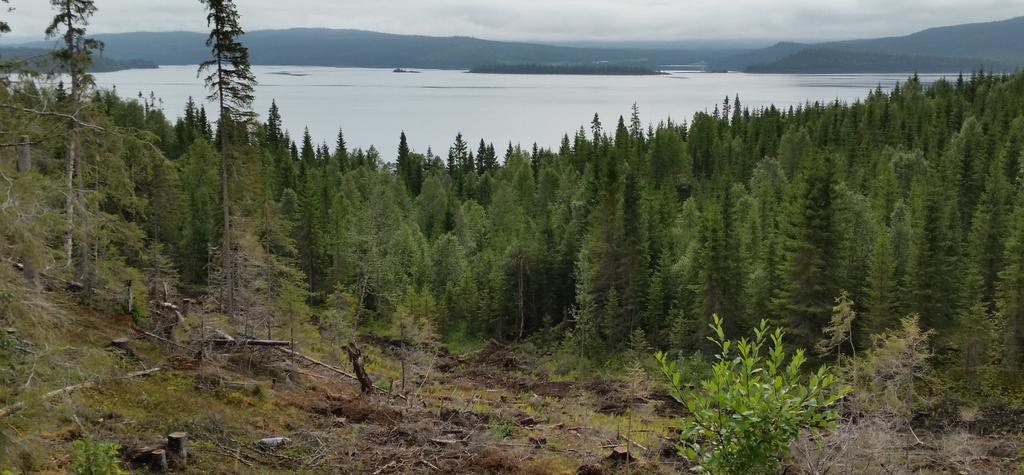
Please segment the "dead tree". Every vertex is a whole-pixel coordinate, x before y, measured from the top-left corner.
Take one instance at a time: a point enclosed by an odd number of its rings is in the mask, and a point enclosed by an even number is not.
[[[373,392],[373,384],[365,370],[361,351],[353,342],[349,342],[346,348],[347,353],[358,381],[359,381],[362,393],[369,394]]]

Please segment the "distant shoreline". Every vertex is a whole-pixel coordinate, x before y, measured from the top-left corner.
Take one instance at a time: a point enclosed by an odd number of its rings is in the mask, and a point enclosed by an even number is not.
[[[532,75],[584,75],[607,76],[645,76],[666,75],[666,72],[646,67],[629,65],[611,64],[495,64],[475,67],[466,72],[476,74],[509,74]]]

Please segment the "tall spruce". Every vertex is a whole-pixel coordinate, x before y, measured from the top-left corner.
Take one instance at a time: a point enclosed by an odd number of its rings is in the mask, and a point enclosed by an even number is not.
[[[82,191],[75,189],[75,174],[80,173],[78,161],[78,140],[79,116],[85,91],[92,83],[92,77],[87,71],[91,63],[93,51],[103,46],[99,41],[85,37],[86,29],[90,18],[97,10],[93,0],[50,0],[50,5],[58,11],[45,31],[47,38],[61,38],[60,47],[52,53],[64,72],[69,75],[70,87],[67,106],[69,112],[65,186],[65,215],[67,223],[64,239],[64,252],[68,269],[73,265],[75,215],[76,201],[82,203]]]
[[[797,342],[810,347],[821,333],[831,316],[832,302],[839,292],[834,260],[837,248],[834,225],[834,207],[836,181],[834,163],[830,156],[805,154],[796,158],[801,165],[786,205],[783,230],[784,236],[782,245],[783,259],[780,272],[782,283],[776,302],[777,315],[786,320]]]
[[[240,38],[244,33],[239,23],[239,15],[233,0],[200,0],[207,8],[207,23],[211,30],[206,43],[211,51],[212,58],[199,65],[199,74],[208,73],[203,80],[210,93],[207,99],[219,105],[218,142],[221,158],[221,192],[223,223],[223,239],[221,255],[225,281],[225,305],[228,316],[234,318],[236,311],[235,289],[236,283],[236,264],[234,256],[234,239],[231,220],[232,215],[229,176],[232,140],[237,139],[233,133],[246,126],[253,116],[251,109],[256,81],[250,67],[248,49],[240,43]]]

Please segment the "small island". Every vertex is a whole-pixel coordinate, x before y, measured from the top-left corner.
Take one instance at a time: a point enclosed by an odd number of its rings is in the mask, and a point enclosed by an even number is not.
[[[396,68],[391,72],[396,73],[408,73],[417,74],[421,71],[402,69],[404,68]]]
[[[468,73],[489,74],[524,74],[547,75],[606,75],[629,76],[662,75],[667,73],[644,66],[607,63],[535,64],[501,63],[481,66],[470,69]]]

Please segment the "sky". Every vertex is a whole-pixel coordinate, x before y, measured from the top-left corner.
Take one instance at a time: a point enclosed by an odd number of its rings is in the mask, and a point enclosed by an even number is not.
[[[1024,0],[236,0],[246,30],[297,27],[353,28],[386,32],[444,36],[459,35],[501,40],[544,41],[660,41],[698,39],[825,40],[901,35],[930,27],[1002,19],[1024,15]],[[206,28],[202,5],[198,0],[95,0],[99,10],[88,31],[95,33],[186,30],[201,31]],[[10,0],[15,11],[4,14],[14,30],[12,37],[34,39],[52,16],[48,0]]]

